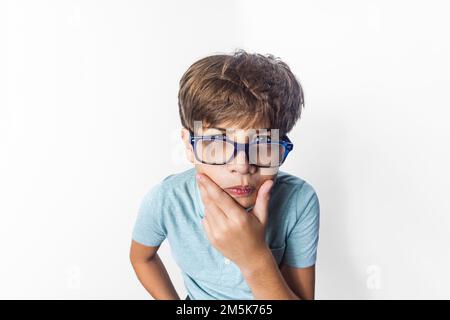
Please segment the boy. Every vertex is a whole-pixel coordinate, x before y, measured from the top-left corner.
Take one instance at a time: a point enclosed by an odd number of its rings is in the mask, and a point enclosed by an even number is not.
[[[180,81],[179,110],[182,126],[181,134],[186,150],[187,159],[195,166],[186,171],[168,176],[148,192],[142,201],[134,228],[130,253],[131,262],[140,282],[155,299],[180,299],[157,252],[162,241],[167,237],[174,258],[181,270],[189,299],[314,299],[315,267],[319,225],[319,202],[315,190],[304,180],[279,170],[293,144],[286,135],[300,117],[303,104],[303,92],[301,86],[285,63],[271,55],[251,54],[239,49],[234,54],[208,56],[194,63],[185,73]]]

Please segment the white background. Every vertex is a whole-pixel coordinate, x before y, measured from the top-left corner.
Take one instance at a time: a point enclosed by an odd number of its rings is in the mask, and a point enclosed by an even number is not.
[[[148,189],[166,176],[189,168],[182,149],[177,101],[178,81],[190,64],[207,55],[243,48],[250,52],[271,53],[286,61],[300,80],[305,92],[306,109],[290,136],[296,147],[282,169],[309,181],[317,191],[321,206],[321,225],[317,267],[317,299],[449,298],[450,188],[449,115],[449,4],[443,1],[141,1],[0,1],[0,298],[150,299],[136,278],[128,259],[131,232],[140,200]],[[181,297],[187,293],[166,241],[159,252]]]

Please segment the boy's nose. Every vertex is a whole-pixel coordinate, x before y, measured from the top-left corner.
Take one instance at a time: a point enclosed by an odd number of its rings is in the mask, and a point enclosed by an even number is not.
[[[240,149],[242,150],[237,150],[237,153],[235,157],[228,165],[229,168],[231,172],[235,172],[241,174],[246,174],[253,173],[257,170],[256,166],[249,163],[249,160],[246,155],[244,149]]]

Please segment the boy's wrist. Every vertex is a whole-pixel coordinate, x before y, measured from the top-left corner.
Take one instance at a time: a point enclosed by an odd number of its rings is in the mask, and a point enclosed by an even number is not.
[[[248,264],[239,267],[244,277],[245,278],[250,277],[253,275],[257,274],[275,262],[273,257],[271,251],[267,245],[261,252],[255,255],[255,257],[250,258]]]

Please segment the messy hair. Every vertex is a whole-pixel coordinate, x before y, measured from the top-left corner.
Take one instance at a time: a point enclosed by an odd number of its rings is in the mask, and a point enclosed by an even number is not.
[[[299,82],[286,63],[270,54],[264,55],[256,53],[249,53],[240,49],[231,54],[218,54],[205,57],[192,64],[181,78],[178,99],[179,113],[183,127],[194,131],[194,121],[202,121],[204,127],[213,127],[220,123],[230,123],[237,128],[252,128],[259,124],[264,124],[270,128],[279,129],[280,136],[287,134],[294,126],[296,122],[300,117],[304,101],[303,91]]]

